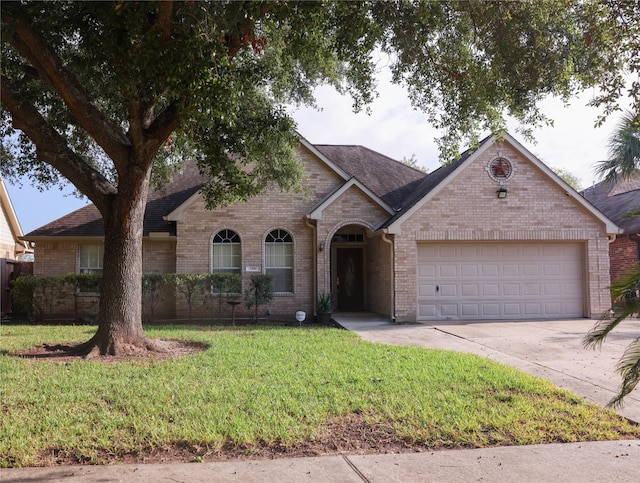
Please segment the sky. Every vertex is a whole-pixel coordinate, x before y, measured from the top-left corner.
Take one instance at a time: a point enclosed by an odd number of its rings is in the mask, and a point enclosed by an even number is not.
[[[415,157],[419,165],[431,172],[439,167],[438,150],[434,139],[439,135],[428,123],[425,115],[413,109],[403,88],[392,84],[386,78],[380,78],[378,86],[379,97],[370,105],[370,113],[353,114],[351,98],[339,95],[333,88],[327,86],[318,88],[316,94],[318,109],[310,108],[289,109],[298,126],[298,132],[313,144],[339,144],[362,145],[396,159]],[[541,105],[544,113],[555,121],[554,126],[534,130],[536,145],[522,138],[515,130],[516,124],[508,124],[509,132],[537,157],[550,167],[565,169],[578,178],[583,189],[598,181],[593,174],[594,163],[607,158],[607,140],[619,120],[619,115],[614,115],[601,127],[593,128],[599,110],[585,106],[593,94],[587,92],[572,101],[569,107],[565,107],[561,101],[547,98]],[[25,234],[85,205],[86,201],[73,197],[71,189],[61,191],[55,188],[41,193],[27,182],[20,186],[5,182],[22,229]]]

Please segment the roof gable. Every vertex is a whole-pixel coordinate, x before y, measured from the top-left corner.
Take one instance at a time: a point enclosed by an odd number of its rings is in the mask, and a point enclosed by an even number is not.
[[[403,222],[435,196],[469,165],[474,162],[481,156],[493,145],[499,142],[508,142],[525,159],[543,172],[546,177],[565,191],[566,195],[580,205],[596,218],[604,224],[608,233],[620,233],[620,228],[608,218],[597,210],[564,181],[509,134],[507,133],[500,137],[495,135],[485,138],[475,150],[468,150],[457,160],[450,164],[442,167],[430,174],[417,189],[413,197],[407,200],[403,209],[384,226],[391,234],[401,233],[401,227]]]
[[[322,219],[322,212],[328,207],[350,188],[355,187],[357,188],[376,204],[384,210],[390,215],[394,214],[394,210],[368,188],[355,178],[351,178],[348,182],[342,185],[326,197],[306,215],[311,219]]]

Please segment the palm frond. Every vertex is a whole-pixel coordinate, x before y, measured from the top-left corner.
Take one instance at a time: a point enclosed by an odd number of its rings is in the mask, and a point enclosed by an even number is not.
[[[583,340],[583,347],[599,349],[609,333],[624,320],[635,315],[640,315],[640,298],[637,296],[640,289],[640,264],[638,264],[617,279],[610,289],[612,298],[614,305],[611,311],[602,315],[600,319],[588,333]]]
[[[639,263],[627,271],[622,275],[612,284],[610,289],[612,298],[614,304],[626,300],[633,300],[633,297],[637,294],[640,289],[640,263]]]
[[[609,152],[609,159],[598,163],[595,168],[595,173],[610,183],[616,182],[619,177],[626,178],[630,177],[635,171],[640,163],[640,113],[634,113],[627,110],[610,139],[608,144]]]
[[[623,399],[634,390],[640,381],[640,338],[636,338],[626,349],[616,367],[617,371],[623,378],[618,394],[606,405],[615,409],[623,406]]]
[[[626,312],[622,312],[618,316],[611,318],[610,312],[605,312],[601,317],[585,336],[582,342],[583,347],[587,349],[591,348],[596,349],[600,349],[608,334],[619,325],[622,321],[626,319],[628,315]]]

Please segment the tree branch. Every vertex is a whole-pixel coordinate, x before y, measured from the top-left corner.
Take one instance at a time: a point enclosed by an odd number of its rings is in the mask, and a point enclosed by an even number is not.
[[[130,142],[120,128],[106,117],[92,102],[89,96],[77,80],[65,67],[60,59],[41,35],[20,19],[14,17],[4,18],[4,23],[11,23],[15,28],[15,34],[10,40],[11,45],[23,56],[27,59],[38,72],[41,78],[57,92],[58,92],[67,105],[71,113],[77,120],[79,125],[89,133],[115,163],[116,167],[123,166],[128,158],[128,153]]]
[[[107,207],[109,198],[116,194],[117,190],[101,173],[89,165],[69,147],[66,141],[44,118],[34,106],[20,101],[13,88],[12,82],[3,75],[1,81],[1,103],[11,114],[13,127],[23,131],[35,145],[37,158],[41,161],[49,164],[56,169],[94,203],[102,214]]]
[[[147,130],[147,142],[146,149],[147,155],[151,155],[151,160],[159,148],[178,126],[179,119],[178,115],[179,109],[179,101],[175,101],[170,104],[156,117]]]
[[[166,0],[161,2],[160,3],[158,17],[156,24],[157,27],[160,31],[160,40],[164,42],[168,41],[171,36],[172,27],[173,11],[173,0]]]

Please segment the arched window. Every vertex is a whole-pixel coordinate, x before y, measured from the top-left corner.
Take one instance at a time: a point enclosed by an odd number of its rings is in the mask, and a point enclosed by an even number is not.
[[[219,272],[236,273],[240,274],[241,270],[241,247],[240,238],[235,231],[226,229],[218,232],[214,237],[212,243],[212,272]]]
[[[273,288],[274,292],[293,292],[293,241],[291,235],[284,230],[276,229],[267,234],[265,238],[265,273],[273,276]]]

